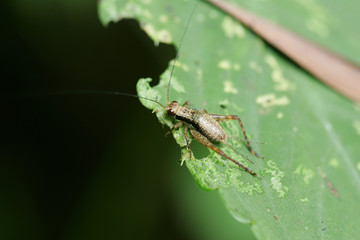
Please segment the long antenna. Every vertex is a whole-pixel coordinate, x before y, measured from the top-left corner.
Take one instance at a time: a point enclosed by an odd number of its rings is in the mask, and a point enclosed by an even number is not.
[[[192,18],[197,7],[198,1],[198,0],[195,1],[194,7],[190,15],[189,19],[187,23],[184,31],[181,38],[176,54],[171,71],[171,72],[167,88],[167,99],[168,105],[170,102],[169,92],[171,80],[174,72],[175,64],[178,58],[179,52],[184,38],[185,34],[186,33]]]
[[[40,91],[34,92],[29,92],[21,94],[16,94],[15,96],[23,98],[33,97],[44,96],[52,96],[73,95],[85,94],[98,95],[120,95],[127,96],[144,99],[156,103],[162,107],[162,108],[167,109],[164,105],[157,101],[149,98],[140,96],[133,94],[126,93],[115,91],[92,90],[69,90],[53,91],[49,90],[51,91],[41,92]]]
[[[158,104],[159,105],[163,108],[166,109],[166,107],[162,104],[159,102],[149,98],[140,96],[133,94],[126,93],[114,91],[90,91],[92,92],[87,92],[93,94],[115,95],[121,95],[133,97],[137,98],[141,98],[146,100],[151,101]]]

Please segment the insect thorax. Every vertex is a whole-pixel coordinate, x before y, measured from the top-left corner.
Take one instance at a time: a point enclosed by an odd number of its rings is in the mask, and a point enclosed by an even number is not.
[[[196,110],[191,109],[181,106],[179,106],[175,114],[176,119],[182,121],[187,122],[185,123],[193,124],[194,122],[194,115],[196,114]]]

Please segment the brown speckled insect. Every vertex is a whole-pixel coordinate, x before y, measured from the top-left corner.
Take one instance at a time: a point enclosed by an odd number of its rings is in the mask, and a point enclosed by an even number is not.
[[[118,94],[142,98],[159,104],[169,115],[174,117],[177,121],[175,125],[171,128],[174,130],[184,125],[184,134],[187,148],[190,154],[190,158],[192,159],[192,153],[190,148],[188,132],[200,143],[220,155],[233,162],[250,174],[259,177],[254,171],[228,156],[220,149],[213,144],[213,142],[221,142],[243,157],[248,160],[246,157],[237,151],[227,143],[227,138],[235,138],[226,134],[219,122],[230,120],[237,120],[240,126],[245,139],[245,141],[250,152],[257,157],[261,157],[251,146],[240,118],[235,115],[221,115],[208,113],[206,110],[196,110],[190,108],[190,103],[188,100],[182,105],[175,101],[170,101],[169,93],[170,85],[175,65],[182,42],[187,29],[196,7],[194,7],[181,39],[172,68],[167,88],[167,104],[166,106],[154,100],[147,98],[130,94],[118,93]]]
[[[249,173],[255,176],[259,176],[254,171],[226,155],[222,150],[215,146],[212,142],[220,142],[226,145],[246,159],[248,159],[229,145],[226,141],[231,136],[227,135],[220,125],[219,122],[230,120],[236,120],[238,121],[245,138],[249,151],[254,155],[258,157],[262,157],[252,149],[240,118],[235,115],[221,115],[208,113],[206,110],[195,110],[190,108],[189,100],[182,105],[180,105],[175,101],[173,101],[165,107],[169,115],[174,116],[178,121],[178,123],[174,125],[173,129],[177,129],[184,124],[184,134],[188,150],[190,153],[190,157],[192,158],[188,135],[188,129],[191,134],[198,142],[222,156],[230,160],[242,168]]]

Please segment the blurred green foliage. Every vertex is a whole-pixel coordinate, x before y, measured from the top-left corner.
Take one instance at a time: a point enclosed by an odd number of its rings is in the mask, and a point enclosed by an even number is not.
[[[215,189],[219,191],[226,207],[236,220],[247,223],[251,222],[254,233],[259,239],[326,239],[356,238],[358,234],[359,214],[357,207],[360,200],[359,136],[360,110],[358,106],[324,85],[240,24],[202,1],[198,1],[199,5],[182,46],[171,83],[170,98],[182,103],[189,99],[195,108],[206,108],[209,112],[219,114],[234,114],[240,116],[252,138],[268,144],[255,146],[265,156],[264,160],[252,159],[255,164],[249,166],[264,177],[261,181],[241,171],[233,164],[211,151],[208,156],[191,160],[185,150],[183,157],[189,170],[200,187],[206,190]],[[271,0],[262,2],[246,1],[248,8],[298,33],[320,42],[355,60],[360,49],[354,40],[360,35],[359,28],[354,28],[352,22],[360,18],[352,6],[359,6],[358,2],[349,0],[350,4],[332,4],[327,1],[300,0],[296,1]],[[187,23],[195,1],[186,0],[173,2],[140,0],[136,1],[116,0],[103,0],[99,6],[99,14],[103,23],[116,22],[125,17],[138,19],[142,27],[156,41],[173,42],[180,46],[179,41]],[[166,103],[166,90],[172,65],[161,77],[160,84],[152,88],[147,84],[151,79],[141,79],[137,85],[138,95]],[[226,132],[233,136],[241,136],[238,124],[233,121],[222,124]],[[181,128],[173,134],[180,145],[185,146],[183,132]],[[228,141],[243,154],[249,156],[249,151],[236,141]],[[241,162],[240,155],[224,146],[220,146],[229,156]],[[157,114],[160,122],[172,127],[172,119],[164,118],[164,111]],[[141,99],[142,103],[149,109],[160,108],[156,103]],[[241,5],[242,0],[230,0]],[[347,16],[342,18],[333,13]]]

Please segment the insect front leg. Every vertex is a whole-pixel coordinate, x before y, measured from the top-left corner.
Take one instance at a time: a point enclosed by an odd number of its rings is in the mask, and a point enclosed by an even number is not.
[[[184,135],[186,143],[187,149],[190,155],[190,159],[193,160],[192,153],[189,142],[188,129],[188,127],[185,123],[184,131]],[[182,166],[183,162],[183,160],[181,163]]]
[[[171,129],[172,130],[169,130],[165,135],[166,138],[169,134],[171,134],[173,130],[175,130],[179,128],[183,125],[183,122],[179,122],[175,124]]]
[[[184,122],[180,121],[174,125],[171,129],[171,131],[167,132],[166,136],[167,135],[173,130],[175,130],[179,128],[184,125],[185,125],[184,128],[184,135],[186,143],[186,146],[188,151],[190,155],[190,159],[192,160],[193,159],[192,152],[190,147],[190,143],[188,133],[188,127]],[[183,164],[183,160],[181,163],[181,167]]]
[[[263,158],[263,156],[254,151],[254,150],[250,144],[250,142],[249,141],[243,125],[241,120],[238,116],[234,115],[223,115],[213,114],[209,114],[210,116],[211,117],[217,121],[220,122],[231,120],[236,120],[238,121],[240,126],[249,150],[252,154],[259,158]]]
[[[195,139],[200,143],[208,148],[212,150],[218,154],[224,157],[238,165],[240,167],[244,169],[244,170],[252,175],[260,178],[261,177],[254,172],[254,171],[226,155],[222,150],[215,146],[212,142],[199,132],[194,129],[190,129],[190,132]]]
[[[171,129],[171,130],[175,130],[179,128],[183,125],[183,122],[180,121],[174,125]]]

